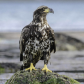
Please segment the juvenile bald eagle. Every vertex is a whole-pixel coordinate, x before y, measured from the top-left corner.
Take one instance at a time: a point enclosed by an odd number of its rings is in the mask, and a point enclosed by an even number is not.
[[[23,69],[32,71],[32,69],[36,70],[35,67],[34,67],[39,60],[44,60],[44,68],[42,70],[46,71],[47,73],[48,71],[53,72],[51,71],[47,68],[47,65],[50,57],[50,53],[53,51],[56,52],[56,46],[55,41],[54,32],[51,28],[47,22],[46,17],[47,14],[50,13],[54,13],[54,11],[46,6],[41,6],[37,8],[34,12],[33,17],[33,21],[28,25],[23,28],[21,34],[19,43],[20,51],[20,61],[23,61]]]

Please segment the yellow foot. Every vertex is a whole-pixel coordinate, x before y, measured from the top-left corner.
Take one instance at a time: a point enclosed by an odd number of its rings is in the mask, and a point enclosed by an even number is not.
[[[48,69],[46,64],[45,64],[43,69],[41,70],[47,72],[52,72],[52,71]]]
[[[34,65],[33,67],[33,63],[31,63],[29,68],[25,69],[25,71],[30,70],[31,73],[33,69],[36,70],[38,69],[35,69]]]

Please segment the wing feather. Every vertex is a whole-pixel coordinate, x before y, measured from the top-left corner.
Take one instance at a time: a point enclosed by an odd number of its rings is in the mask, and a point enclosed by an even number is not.
[[[25,43],[27,40],[29,35],[30,27],[29,26],[25,26],[22,30],[19,42],[20,54],[20,61],[24,60],[23,59],[23,53],[25,50]]]
[[[48,35],[50,40],[50,51],[51,53],[54,49],[54,54],[56,51],[56,43],[55,39],[54,32],[50,27],[46,29]]]

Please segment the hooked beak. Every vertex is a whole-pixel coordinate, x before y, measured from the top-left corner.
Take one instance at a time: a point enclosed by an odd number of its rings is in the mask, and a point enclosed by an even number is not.
[[[49,8],[47,10],[46,8],[44,12],[47,13],[54,13],[53,9]]]
[[[52,13],[54,13],[53,9],[49,8],[49,12]]]

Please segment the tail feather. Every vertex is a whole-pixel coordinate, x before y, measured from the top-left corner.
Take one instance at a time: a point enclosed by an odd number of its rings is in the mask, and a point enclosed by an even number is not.
[[[23,61],[23,56],[21,52],[20,57],[20,61]]]

